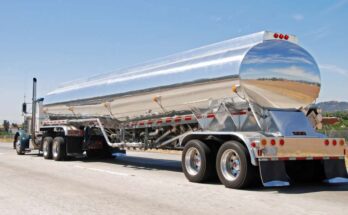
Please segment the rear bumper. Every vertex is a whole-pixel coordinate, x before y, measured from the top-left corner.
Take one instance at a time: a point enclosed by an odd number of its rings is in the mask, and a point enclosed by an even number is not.
[[[343,156],[314,156],[316,157],[311,156],[307,156],[305,157],[274,157],[268,158],[270,157],[262,157],[257,159],[260,161],[293,161],[314,160],[343,160],[346,158]]]
[[[315,180],[320,180],[329,183],[348,183],[348,177],[345,162],[346,145],[344,139],[336,138],[263,138],[253,149],[257,159],[259,166],[261,178],[264,186],[287,186],[294,182],[296,177],[300,175],[300,178],[309,178]]]
[[[344,139],[340,138],[262,138],[258,144],[254,149],[255,154],[257,159],[262,160],[331,160],[344,159],[346,152],[346,144]]]

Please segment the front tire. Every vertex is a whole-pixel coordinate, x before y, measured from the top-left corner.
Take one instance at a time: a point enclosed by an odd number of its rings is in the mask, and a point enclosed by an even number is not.
[[[65,159],[66,155],[66,150],[65,146],[64,139],[63,137],[56,137],[55,139],[54,137],[52,148],[52,156],[55,161],[60,161]]]
[[[254,180],[256,180],[256,168],[251,164],[249,152],[245,146],[239,142],[235,141],[226,141],[220,148],[217,154],[216,161],[216,167],[219,179],[223,185],[228,188],[240,189],[245,188],[251,185]]]
[[[43,145],[42,149],[43,151],[43,155],[45,159],[51,159],[52,157],[52,148],[53,138],[51,137],[45,137],[43,141]]]
[[[184,173],[186,177],[190,182],[194,182],[199,183],[205,182],[212,178],[214,174],[214,162],[215,162],[212,151],[206,144],[199,140],[190,140],[185,146],[182,155],[182,168]]]
[[[24,145],[22,144],[20,138],[18,138],[16,142],[16,147],[15,147],[17,155],[24,155],[25,153]]]

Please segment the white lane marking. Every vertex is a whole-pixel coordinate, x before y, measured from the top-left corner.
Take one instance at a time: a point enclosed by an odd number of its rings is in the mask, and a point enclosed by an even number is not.
[[[105,173],[113,175],[122,176],[130,176],[130,175],[126,173],[116,172],[108,170],[101,169],[97,168],[90,168],[77,165],[73,166],[76,168],[88,170],[92,171]]]

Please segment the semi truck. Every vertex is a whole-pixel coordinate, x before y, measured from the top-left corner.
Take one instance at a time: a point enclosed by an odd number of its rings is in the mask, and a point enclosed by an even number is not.
[[[198,48],[113,72],[66,83],[51,91],[43,98],[38,99],[36,93],[37,79],[33,80],[32,114],[26,114],[29,124],[27,131],[19,131],[16,141],[16,151],[19,156],[33,150],[42,152],[44,158],[59,161],[75,156],[97,157],[101,158],[110,157],[116,153],[125,153],[127,149],[165,149],[182,151],[182,169],[186,178],[191,182],[201,183],[218,178],[227,188],[242,189],[261,182],[265,186],[287,186],[299,180],[319,180],[329,183],[340,183],[347,182],[347,170],[345,164],[346,143],[344,138],[330,138],[316,131],[321,127],[321,111],[314,105],[321,88],[320,72],[316,62],[309,52],[299,45],[297,36],[267,31],[263,31]],[[26,103],[22,110],[26,112]]]

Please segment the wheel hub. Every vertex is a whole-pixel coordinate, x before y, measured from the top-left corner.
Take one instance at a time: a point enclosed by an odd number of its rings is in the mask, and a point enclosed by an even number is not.
[[[201,162],[201,155],[197,148],[192,147],[191,148],[190,147],[186,153],[185,158],[185,166],[187,170],[187,172],[191,175],[197,175],[199,172],[201,168],[202,163]]]
[[[220,165],[221,171],[226,180],[233,181],[237,179],[239,177],[241,168],[240,163],[240,158],[236,151],[232,149],[229,149],[225,151],[221,157],[221,160]]]

